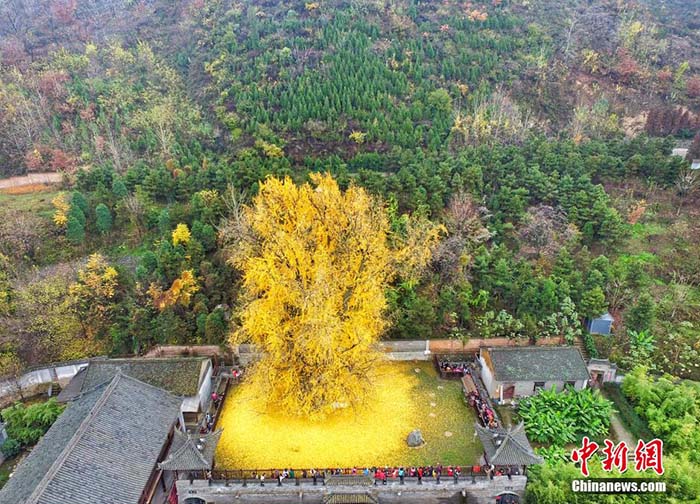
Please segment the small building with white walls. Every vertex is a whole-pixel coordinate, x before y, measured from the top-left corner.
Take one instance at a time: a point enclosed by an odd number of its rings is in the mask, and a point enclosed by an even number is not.
[[[529,346],[527,347],[489,347],[481,348],[479,358],[481,366],[481,378],[490,397],[500,401],[511,400],[515,398],[533,395],[542,389],[549,389],[553,387],[559,392],[568,385],[579,391],[587,386],[589,378],[588,369],[579,348],[571,346],[559,347]]]

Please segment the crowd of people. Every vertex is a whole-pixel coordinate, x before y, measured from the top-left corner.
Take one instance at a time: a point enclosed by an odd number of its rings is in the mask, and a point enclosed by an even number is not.
[[[293,481],[297,485],[304,481],[313,480],[313,484],[326,484],[327,479],[334,476],[364,476],[372,479],[375,485],[386,485],[390,482],[403,484],[406,478],[411,478],[412,482],[421,485],[425,479],[437,484],[445,480],[452,481],[456,484],[464,474],[461,466],[445,466],[439,464],[424,466],[394,466],[354,468],[301,469],[297,470],[291,468],[257,471],[246,472],[230,474],[221,474],[217,475],[228,480],[232,475],[234,479],[240,478],[244,480],[251,479],[263,487],[268,482],[281,486],[285,480]],[[520,474],[520,467],[515,467],[487,465],[482,466],[476,465],[468,469],[464,476],[481,474],[493,480],[496,476],[506,476],[510,479],[514,475]],[[213,478],[210,471],[206,478]]]
[[[416,478],[419,485],[426,478],[431,478],[438,484],[444,477],[452,479],[456,482],[462,473],[462,468],[458,466],[436,464],[436,465],[404,467],[406,466],[379,467],[322,469],[323,470],[309,469],[295,470],[288,467],[282,470],[260,471],[253,471],[250,476],[264,486],[266,480],[271,480],[282,486],[283,480],[312,479],[316,483],[332,476],[364,476],[373,478],[375,485],[380,484],[386,485],[389,480],[397,480],[402,484],[406,478]]]
[[[494,411],[485,400],[482,399],[478,392],[474,391],[469,393],[468,398],[469,404],[474,407],[478,417],[482,425],[489,428],[494,429],[498,427],[498,422]]]
[[[461,377],[467,372],[469,365],[467,361],[463,360],[451,359],[446,356],[437,356],[437,366],[441,376],[446,377],[452,376]]]
[[[214,390],[211,394],[211,401],[209,409],[205,414],[200,426],[199,430],[201,434],[205,434],[211,432],[215,426],[219,411],[223,403],[224,398],[224,394],[221,394]],[[242,372],[235,369],[232,374],[235,380],[239,380]]]
[[[398,478],[402,484],[405,477],[417,478],[418,484],[422,483],[423,478],[433,478],[438,484],[443,476],[457,480],[463,471],[460,466],[451,466],[443,467],[442,463],[434,466],[413,466],[409,468],[399,467],[372,468],[372,470],[365,468],[364,474],[368,476],[373,474],[375,485],[379,482],[385,485],[389,478],[396,480]]]
[[[467,369],[465,374],[470,375],[476,389],[467,393],[465,390],[467,400],[470,406],[474,408],[480,421],[483,426],[493,429],[499,427],[498,419],[495,412],[486,398],[480,394],[478,382],[479,378],[474,376],[471,369]]]

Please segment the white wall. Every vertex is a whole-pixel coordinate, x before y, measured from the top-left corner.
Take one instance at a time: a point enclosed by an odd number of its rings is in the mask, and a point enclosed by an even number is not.
[[[34,370],[28,372],[19,377],[18,380],[7,380],[0,382],[0,397],[17,394],[17,384],[23,390],[30,390],[37,386],[58,381],[66,383],[81,369],[88,366],[88,361],[66,364],[57,364]]]
[[[495,381],[495,380],[490,370],[485,361],[480,354],[479,359],[481,366],[481,377],[487,391],[490,397],[495,398],[499,397],[499,393],[498,389],[499,383]]]
[[[530,396],[534,394],[534,381],[522,381],[520,382],[515,382],[515,396],[518,397]],[[543,388],[545,390],[551,390],[553,385],[557,392],[563,391],[566,385],[566,381],[546,381]],[[580,390],[586,387],[586,380],[580,380],[575,382],[574,387],[575,390]],[[510,384],[504,384],[505,387]]]
[[[208,405],[211,397],[212,378],[213,372],[213,365],[210,359],[208,362],[208,368],[205,376],[198,393],[200,403],[202,411],[206,411]]]

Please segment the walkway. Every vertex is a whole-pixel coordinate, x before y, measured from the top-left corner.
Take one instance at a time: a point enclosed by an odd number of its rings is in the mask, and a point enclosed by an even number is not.
[[[619,416],[619,413],[616,412],[611,414],[611,429],[618,443],[624,441],[627,446],[633,449],[636,445],[638,440],[635,440],[631,434],[627,429],[622,421]]]

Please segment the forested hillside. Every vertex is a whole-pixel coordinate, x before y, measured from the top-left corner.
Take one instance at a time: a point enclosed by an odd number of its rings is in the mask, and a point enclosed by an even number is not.
[[[197,0],[191,1],[9,0],[0,6],[0,173],[5,176],[54,170],[65,174],[62,188],[0,195],[0,343],[6,372],[28,364],[99,354],[137,354],[158,343],[222,343],[238,323],[239,278],[229,261],[228,247],[240,238],[239,214],[266,175],[289,176],[302,183],[312,171],[329,171],[344,188],[357,183],[386,201],[395,238],[407,237],[408,213],[444,225],[445,232],[428,271],[420,278],[396,278],[387,293],[392,319],[387,338],[501,336],[535,339],[544,336],[583,337],[588,353],[613,357],[623,367],[640,360],[683,377],[698,379],[700,271],[697,177],[687,160],[669,155],[680,142],[700,158],[700,67],[697,7],[692,2],[536,1],[445,2],[341,0],[309,2]],[[595,342],[583,329],[582,320],[609,311],[615,316],[615,335]]]
[[[365,360],[380,333],[384,339],[509,338],[532,343],[547,336],[581,348],[586,357],[610,358],[626,376],[623,387],[607,389],[624,421],[637,437],[657,436],[665,442],[668,494],[650,494],[644,502],[692,502],[698,495],[700,448],[700,171],[694,162],[700,155],[700,2],[687,0],[317,0],[5,0],[0,3],[0,379],[17,376],[32,365],[99,355],[143,355],[158,344],[216,344],[271,341],[282,369],[293,359],[285,346],[301,333],[308,342],[323,324],[342,319],[332,330],[340,349],[354,326],[372,326],[371,338],[345,348]],[[540,503],[577,501],[568,482],[581,474],[563,453],[571,439],[563,436],[540,452],[548,462],[529,471],[528,496]],[[295,353],[311,378],[284,386],[312,401],[306,390],[320,366],[330,378],[326,348],[309,359],[305,350]],[[354,261],[374,268],[359,311],[349,300],[361,278],[344,265]],[[585,321],[608,313],[614,318],[611,335],[589,335]],[[309,299],[318,300],[311,323],[287,324],[288,313],[299,318]],[[535,405],[527,422],[553,433],[548,414]],[[277,276],[297,286],[282,297],[268,279]],[[383,253],[365,258],[365,243],[380,240]],[[590,417],[577,407],[582,429],[590,427]],[[552,391],[554,404],[572,404]]]
[[[348,162],[358,154],[389,152],[397,148],[442,151],[491,142],[521,143],[532,132],[577,140],[639,133],[692,135],[698,125],[697,108],[700,98],[700,60],[692,23],[699,9],[688,2],[645,3],[601,1],[589,2],[415,2],[411,1],[241,2],[220,1],[164,2],[113,2],[65,0],[12,0],[3,3],[0,25],[2,63],[1,168],[6,175],[32,170],[70,170],[109,163],[119,173],[138,161],[159,165],[171,158],[193,165],[203,156],[227,156],[249,146],[260,156],[302,162],[305,158],[336,154]]]

